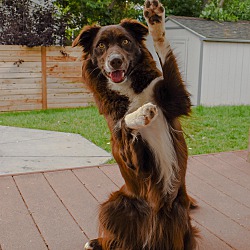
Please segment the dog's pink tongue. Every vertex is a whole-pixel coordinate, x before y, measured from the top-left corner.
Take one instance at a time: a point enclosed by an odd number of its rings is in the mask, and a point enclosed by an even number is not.
[[[112,73],[111,71],[110,76],[113,82],[118,83],[122,81],[123,81],[124,76],[124,72],[122,70],[118,70],[113,72]]]

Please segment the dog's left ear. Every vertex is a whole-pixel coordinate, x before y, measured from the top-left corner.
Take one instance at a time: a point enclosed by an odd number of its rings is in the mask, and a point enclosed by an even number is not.
[[[139,42],[145,40],[147,35],[148,35],[148,30],[147,26],[143,25],[143,24],[136,20],[130,19],[123,19],[120,24],[120,25],[133,35]]]

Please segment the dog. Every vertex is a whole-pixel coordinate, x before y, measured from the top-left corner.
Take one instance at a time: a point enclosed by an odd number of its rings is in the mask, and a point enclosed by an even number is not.
[[[197,229],[191,225],[189,208],[196,206],[195,201],[186,194],[185,177],[187,165],[187,148],[180,123],[178,119],[182,115],[189,116],[191,109],[190,95],[186,89],[178,69],[177,63],[168,41],[165,37],[165,9],[158,0],[146,0],[144,7],[144,14],[148,27],[135,20],[125,19],[118,25],[111,25],[102,27],[97,25],[85,26],[71,46],[82,46],[84,55],[82,72],[84,81],[90,89],[101,114],[104,115],[111,133],[112,152],[126,184],[119,191],[112,193],[107,201],[100,205],[99,218],[99,238],[86,243],[85,249],[104,250],[118,249],[127,250],[170,250],[195,249],[196,245]],[[160,59],[162,71],[157,68],[156,63],[145,45],[145,40],[148,33],[152,34],[155,49]]]

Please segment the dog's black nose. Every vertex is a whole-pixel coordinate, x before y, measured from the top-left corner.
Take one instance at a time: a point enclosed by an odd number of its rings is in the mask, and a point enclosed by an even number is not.
[[[110,66],[114,69],[120,69],[121,66],[123,62],[121,58],[117,57],[116,57],[111,60],[110,61]]]

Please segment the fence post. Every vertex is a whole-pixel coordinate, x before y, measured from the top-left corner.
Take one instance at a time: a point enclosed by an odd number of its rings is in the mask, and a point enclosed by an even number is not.
[[[41,46],[41,54],[42,70],[42,109],[47,109],[47,77],[46,70],[47,72],[46,67],[47,67],[46,62],[46,48],[45,46]]]

